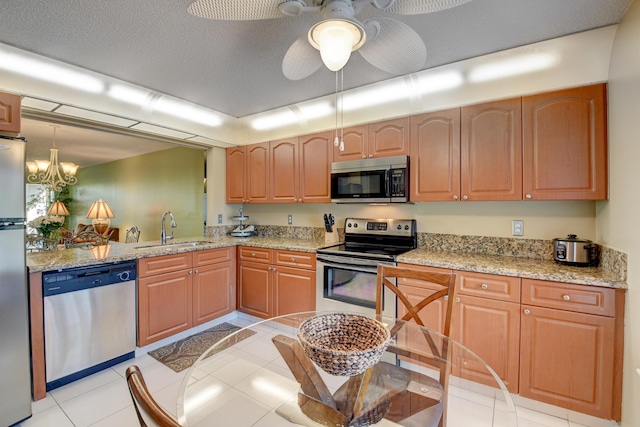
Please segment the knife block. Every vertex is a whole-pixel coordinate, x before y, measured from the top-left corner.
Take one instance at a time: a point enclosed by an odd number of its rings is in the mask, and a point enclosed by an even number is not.
[[[340,240],[339,237],[337,229],[333,228],[335,229],[331,232],[325,232],[325,243],[328,244],[332,244],[339,243]]]

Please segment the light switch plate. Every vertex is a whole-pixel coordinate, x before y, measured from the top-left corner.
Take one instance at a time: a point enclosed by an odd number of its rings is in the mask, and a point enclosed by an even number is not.
[[[512,223],[512,235],[515,236],[523,236],[524,234],[524,227],[523,220],[513,220]]]
[[[222,214],[218,214],[218,224],[222,224]]]
[[[288,224],[291,225],[293,221],[292,214],[289,214],[288,217]]]

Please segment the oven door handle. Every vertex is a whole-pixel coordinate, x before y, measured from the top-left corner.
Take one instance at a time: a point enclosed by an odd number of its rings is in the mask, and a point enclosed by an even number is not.
[[[317,260],[317,263],[330,268],[338,268],[342,269],[347,270],[377,274],[377,266],[365,265],[354,263],[342,263],[330,261],[321,260]],[[392,263],[382,262],[380,264],[389,265],[393,265]]]

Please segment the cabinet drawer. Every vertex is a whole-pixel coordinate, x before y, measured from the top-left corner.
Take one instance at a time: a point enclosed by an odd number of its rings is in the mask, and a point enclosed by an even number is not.
[[[610,288],[562,283],[529,279],[522,279],[522,304],[553,308],[570,311],[613,317],[615,316],[615,289]]]
[[[235,247],[226,247],[224,248],[214,249],[201,251],[197,251],[193,252],[193,266],[195,267],[217,263],[234,260],[235,258]]]
[[[151,276],[164,273],[187,269],[192,267],[192,254],[188,252],[184,253],[162,256],[140,259],[138,263],[138,277],[144,277]]]
[[[402,267],[407,268],[419,270],[438,273],[451,274],[453,270],[444,268],[428,266],[416,264],[402,263],[398,263],[398,267]]]
[[[272,249],[250,247],[238,246],[238,261],[250,261],[264,263],[272,263]]]
[[[285,266],[315,270],[316,266],[316,258],[315,253],[309,252],[303,252],[280,250],[275,251],[275,265]]]
[[[458,293],[462,295],[468,295],[505,301],[516,302],[520,302],[520,278],[489,274],[454,271],[457,276]]]

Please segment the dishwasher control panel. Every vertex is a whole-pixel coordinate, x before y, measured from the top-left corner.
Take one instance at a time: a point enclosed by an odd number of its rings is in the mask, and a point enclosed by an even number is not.
[[[43,296],[45,297],[65,293],[123,282],[131,281],[135,281],[137,273],[135,261],[112,264],[75,268],[64,270],[43,273]]]

